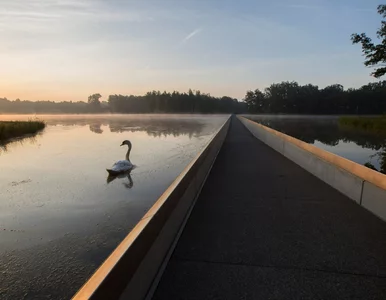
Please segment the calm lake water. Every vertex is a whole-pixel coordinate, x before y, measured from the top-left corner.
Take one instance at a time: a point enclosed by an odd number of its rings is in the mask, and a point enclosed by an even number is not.
[[[38,116],[49,124],[38,136],[10,143],[0,150],[0,299],[67,299],[73,295],[134,226],[178,175],[206,144],[229,116],[149,115],[113,115],[93,116],[78,115],[74,116]],[[136,167],[130,175],[108,182],[106,169],[116,161],[125,158],[127,148],[119,146],[126,138],[132,142],[131,161]],[[28,119],[32,116],[0,116],[0,120]]]
[[[371,162],[379,171],[384,160],[385,162],[386,140],[379,136],[361,132],[339,126],[338,120],[339,116],[285,116],[263,115],[245,115],[245,117],[255,121],[308,143],[363,165],[367,162]]]

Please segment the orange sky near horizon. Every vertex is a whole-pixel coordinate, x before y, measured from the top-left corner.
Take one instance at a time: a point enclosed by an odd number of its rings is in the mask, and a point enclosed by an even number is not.
[[[375,80],[369,76],[371,70],[364,67],[360,47],[351,45],[350,36],[353,32],[374,32],[380,23],[376,11],[376,1],[372,0],[347,6],[344,1],[335,5],[321,1],[321,5],[288,5],[284,3],[249,0],[233,1],[147,1],[137,0],[127,1],[109,0],[0,0],[0,96],[12,100],[86,101],[89,94],[100,93],[105,101],[110,94],[141,95],[153,90],[186,92],[190,89],[217,96],[227,96],[242,99],[248,90],[263,89],[272,83],[284,81],[296,81],[300,84],[312,83],[322,88],[328,85],[339,83],[346,88],[359,86]]]
[[[102,96],[102,101],[107,101],[108,96],[112,94],[135,95],[144,95],[147,91],[157,90],[169,92],[177,91],[182,92],[188,92],[189,89],[195,90],[199,90],[203,93],[208,93],[207,90],[196,89],[188,86],[170,87],[164,86],[163,88],[159,87],[149,88],[145,86],[129,87],[125,89],[119,88],[113,90],[107,87],[102,87],[98,84],[94,85],[83,85],[78,87],[74,84],[63,84],[51,85],[47,87],[41,88],[42,85],[45,86],[45,84],[22,84],[6,85],[0,83],[0,98],[6,98],[9,100],[14,100],[18,99],[22,100],[39,101],[46,100],[58,102],[63,101],[87,101],[88,96],[95,93],[100,93]],[[229,96],[241,100],[242,96],[238,93],[238,89],[234,87],[219,87],[217,90],[212,86],[210,94],[214,96]]]

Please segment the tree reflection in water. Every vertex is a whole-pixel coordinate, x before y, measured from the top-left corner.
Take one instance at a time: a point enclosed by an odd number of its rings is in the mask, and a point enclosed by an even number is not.
[[[203,117],[175,116],[177,115],[166,116],[132,115],[128,116],[122,115],[65,115],[59,115],[57,116],[49,116],[44,120],[48,126],[88,126],[90,131],[97,134],[103,134],[102,126],[109,126],[110,132],[145,132],[152,137],[159,137],[172,135],[175,137],[186,135],[190,138],[202,134],[205,129],[208,122]],[[0,154],[7,151],[7,144],[14,143],[22,145],[26,142],[36,143],[38,137],[44,134],[43,130],[32,136],[29,135],[0,144]]]
[[[124,116],[101,116],[97,117],[88,117],[84,118],[78,117],[72,117],[47,120],[47,124],[51,126],[89,126],[90,131],[94,133],[101,134],[103,133],[102,126],[109,126],[110,132],[146,132],[149,136],[158,137],[172,135],[175,137],[182,135],[186,135],[191,138],[196,135],[198,135],[204,130],[206,122],[202,119],[194,117],[190,118],[182,118],[170,116],[160,117],[142,117],[138,116],[129,118]]]
[[[8,144],[12,143],[20,146],[24,145],[26,143],[32,144],[32,145],[37,143],[38,139],[38,137],[42,135],[45,132],[43,131],[42,131],[32,135],[27,135],[12,139],[4,142],[5,143],[0,144],[0,155],[3,153],[8,151]]]
[[[100,123],[98,124],[90,124],[89,127],[90,131],[98,134],[102,134],[103,132],[103,130],[101,128],[102,124]]]
[[[365,165],[368,167],[375,169],[380,172],[386,174],[386,136],[351,129],[347,127],[340,126],[338,122],[338,117],[300,116],[262,116],[249,116],[247,117],[262,124],[308,143],[313,144],[317,141],[329,146],[333,147],[338,145],[340,141],[347,142],[345,143],[352,142],[363,148],[370,149],[377,151],[375,155],[370,156],[368,159],[377,158],[380,166],[378,169],[368,161]]]

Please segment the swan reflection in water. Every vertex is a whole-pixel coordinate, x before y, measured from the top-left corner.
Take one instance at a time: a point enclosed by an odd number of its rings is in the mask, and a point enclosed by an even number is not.
[[[110,175],[108,176],[106,181],[107,183],[108,184],[118,178],[120,179],[125,178],[129,179],[128,180],[128,182],[124,181],[123,184],[126,188],[131,189],[133,186],[133,181],[131,175],[131,169],[130,171],[123,173],[122,173],[118,175]]]
[[[132,147],[132,143],[128,140],[126,140],[122,142],[121,146],[127,145],[128,146],[128,150],[126,154],[126,159],[117,161],[111,168],[107,169],[106,169],[110,176],[117,176],[123,173],[129,172],[129,171],[133,169],[133,165],[130,161],[130,154]]]
[[[117,178],[128,178],[128,183],[126,182],[123,183],[126,188],[131,189],[133,186],[133,181],[131,177],[131,172],[135,167],[130,161],[130,154],[132,147],[132,143],[128,140],[126,140],[122,142],[121,146],[127,145],[128,146],[128,150],[126,154],[126,159],[124,160],[117,161],[110,169],[106,169],[109,175],[108,174],[107,180],[107,184],[110,184],[109,183]]]

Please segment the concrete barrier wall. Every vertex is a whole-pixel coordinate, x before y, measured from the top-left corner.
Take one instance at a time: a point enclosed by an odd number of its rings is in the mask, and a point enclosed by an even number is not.
[[[173,245],[182,229],[190,212],[222,145],[227,133],[231,119],[229,117],[204,149],[198,155],[184,170],[139,222],[136,226],[113,252],[88,281],[72,299],[144,299],[156,280],[161,267],[172,249]]]
[[[378,172],[314,146],[260,124],[241,116],[237,117],[254,136],[320,179],[336,189],[367,209],[384,220],[386,220],[386,176]]]

